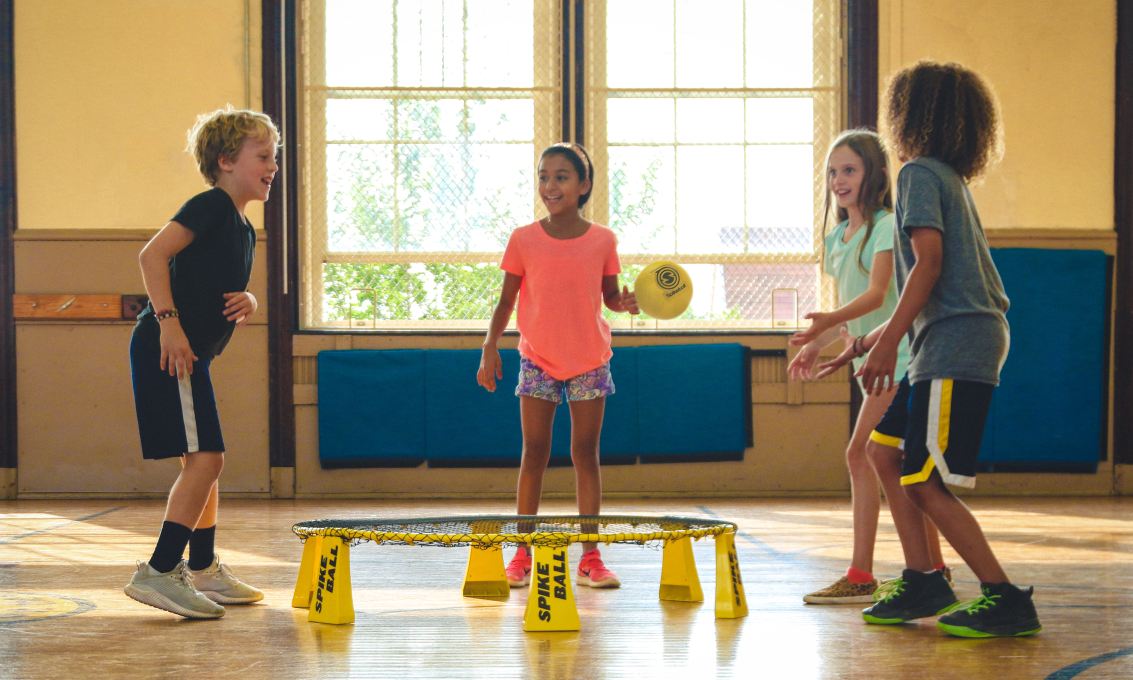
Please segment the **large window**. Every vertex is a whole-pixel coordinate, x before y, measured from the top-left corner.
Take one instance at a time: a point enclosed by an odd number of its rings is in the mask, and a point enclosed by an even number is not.
[[[798,290],[800,314],[832,302],[817,268],[823,155],[841,120],[839,4],[830,1],[762,0],[596,0],[584,4],[584,27],[562,27],[562,0],[307,0],[302,15],[302,242],[304,257],[300,321],[305,328],[485,328],[503,278],[498,266],[509,232],[542,214],[535,193],[535,166],[540,150],[576,129],[594,157],[598,177],[587,215],[617,231],[626,282],[645,264],[663,258],[681,262],[694,278],[695,297],[687,313],[674,321],[639,320],[638,327],[712,328],[770,328],[772,289]],[[581,118],[563,121],[563,64],[575,65],[571,50],[580,50],[584,67]],[[563,33],[581,38],[564,44]]]

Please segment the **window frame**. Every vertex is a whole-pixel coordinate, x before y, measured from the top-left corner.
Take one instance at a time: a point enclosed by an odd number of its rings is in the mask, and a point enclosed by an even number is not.
[[[876,126],[877,106],[877,64],[878,0],[841,0],[843,78],[842,91],[843,127]],[[288,139],[297,139],[297,122],[296,74],[299,68],[297,37],[296,0],[262,0],[264,21],[264,93],[265,111],[272,114],[268,103],[279,98],[279,113],[285,106],[291,117]],[[292,334],[334,334],[351,333],[440,336],[449,335],[482,335],[483,328],[303,328],[300,323],[299,296],[293,293],[303,282],[300,251],[299,224],[292,224],[286,231],[276,254],[272,257],[269,237],[269,286],[283,291],[279,301],[289,308],[284,321]],[[586,64],[585,14],[591,3],[586,0],[560,0],[562,40],[562,127],[565,140],[586,140],[586,110],[583,93]],[[284,147],[285,187],[287,215],[300,216],[298,177],[295,171],[299,161],[295,143]],[[748,326],[740,328],[659,328],[650,332],[667,335],[722,335],[780,334],[786,331]],[[287,220],[281,205],[280,215],[274,216],[270,200],[265,215],[265,227],[282,227],[298,219]],[[269,40],[269,16],[280,15],[278,40]],[[614,334],[643,332],[638,329],[615,329]],[[283,88],[284,77],[291,88]]]

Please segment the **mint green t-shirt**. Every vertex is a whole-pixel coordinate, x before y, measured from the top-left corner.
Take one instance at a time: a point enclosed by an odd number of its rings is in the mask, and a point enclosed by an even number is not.
[[[825,273],[836,278],[839,306],[843,306],[869,289],[869,275],[859,268],[856,259],[859,247],[867,232],[867,227],[862,226],[847,243],[843,243],[843,237],[849,221],[843,221],[826,236]],[[894,214],[880,209],[874,216],[874,225],[870,237],[861,254],[861,263],[868,272],[872,267],[874,254],[894,248]],[[896,308],[899,297],[895,279],[891,278],[885,301],[879,309],[846,323],[849,332],[855,336],[864,335],[888,320]],[[900,342],[894,378],[898,382],[906,373],[910,356],[907,336]],[[864,363],[865,357],[852,360],[855,371]]]

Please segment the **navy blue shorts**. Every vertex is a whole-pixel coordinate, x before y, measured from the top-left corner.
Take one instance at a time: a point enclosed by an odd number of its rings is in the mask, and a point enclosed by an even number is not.
[[[945,483],[968,488],[975,488],[977,462],[994,389],[993,385],[981,382],[947,379],[925,380],[910,386],[907,376],[900,382],[891,404],[870,438],[877,443],[902,449],[904,453],[901,484],[909,485],[927,481],[935,468]]]
[[[194,362],[192,374],[180,380],[160,368],[160,347],[159,334],[138,326],[133,335],[130,348],[135,404],[144,459],[162,459],[182,456],[187,452],[221,452],[225,450],[209,369],[210,360],[201,358]]]

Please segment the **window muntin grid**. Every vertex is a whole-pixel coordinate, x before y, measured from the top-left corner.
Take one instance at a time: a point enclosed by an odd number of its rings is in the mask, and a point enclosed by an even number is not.
[[[309,0],[303,3],[301,75],[302,128],[302,326],[309,328],[486,328],[501,278],[497,265],[511,230],[539,216],[533,172],[539,150],[561,137],[561,3],[544,0]],[[816,213],[821,204],[821,155],[840,126],[839,28],[836,3],[652,0],[592,0],[586,3],[585,133],[599,176],[587,215],[618,230],[625,280],[656,258],[675,258],[692,273],[698,291],[693,307],[683,318],[650,326],[681,328],[756,328],[769,326],[770,290],[783,286],[800,289],[800,314],[833,301],[816,268]],[[645,35],[648,49],[603,53],[608,40],[631,45]],[[614,325],[630,326],[620,314]]]
[[[599,177],[590,215],[616,230],[623,263],[642,264],[665,258],[682,263],[694,280],[694,301],[686,313],[673,321],[636,321],[635,326],[666,328],[771,328],[771,293],[776,288],[798,289],[801,314],[833,304],[832,289],[818,271],[825,148],[841,128],[840,27],[839,4],[833,1],[795,2],[728,0],[706,3],[684,0],[599,0],[588,4],[586,98],[586,140],[605,176]]]

